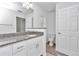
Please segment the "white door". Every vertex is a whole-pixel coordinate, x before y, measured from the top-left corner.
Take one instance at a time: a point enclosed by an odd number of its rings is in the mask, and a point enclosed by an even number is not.
[[[56,41],[57,46],[56,49],[68,55],[77,55],[77,50],[78,46],[77,48],[78,42],[77,41],[78,27],[78,21],[76,12],[77,12],[76,8],[74,7],[70,8],[64,8],[57,10],[57,14],[56,25],[56,38],[57,36]],[[74,13],[76,14],[73,14]]]

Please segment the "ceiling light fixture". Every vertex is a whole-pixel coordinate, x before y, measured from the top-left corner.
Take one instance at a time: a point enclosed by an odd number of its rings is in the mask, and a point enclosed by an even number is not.
[[[24,2],[23,5],[23,7],[28,9],[31,8],[32,8],[32,3],[30,2]]]

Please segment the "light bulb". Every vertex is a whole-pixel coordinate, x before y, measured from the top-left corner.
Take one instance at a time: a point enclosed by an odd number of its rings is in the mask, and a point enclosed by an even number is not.
[[[23,3],[23,5],[21,6],[25,7],[27,5]]]
[[[32,8],[32,4],[30,2],[29,7]]]
[[[26,2],[27,3],[23,3],[23,7],[28,8],[26,9],[32,8],[32,3]]]
[[[26,8],[29,9],[29,5],[27,5]]]
[[[27,5],[29,5],[29,2],[24,3]]]

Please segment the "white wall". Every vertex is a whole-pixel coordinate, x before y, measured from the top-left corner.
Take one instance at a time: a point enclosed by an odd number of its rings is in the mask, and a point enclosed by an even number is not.
[[[55,34],[55,16],[56,18],[55,12],[49,12],[48,17],[47,23],[48,27],[48,33],[51,34]]]
[[[48,38],[51,37],[53,37],[55,33],[56,28],[55,30],[56,25],[55,27],[56,21],[55,23],[56,19],[56,13],[57,12],[53,11],[48,13],[47,26],[47,31],[48,29],[47,34]]]
[[[26,15],[23,14],[9,9],[2,7],[0,7],[0,34],[7,33],[12,33],[16,32],[16,17],[19,17],[26,18]]]

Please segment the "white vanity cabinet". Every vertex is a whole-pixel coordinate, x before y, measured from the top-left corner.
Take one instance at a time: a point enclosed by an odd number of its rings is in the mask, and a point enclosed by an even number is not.
[[[6,46],[0,47],[0,56],[12,56],[12,45],[8,45]]]
[[[25,45],[26,41],[23,41],[13,44],[13,54],[12,52],[13,56],[26,56],[26,46]]]
[[[40,37],[31,38],[27,40],[27,39],[23,41],[17,42],[13,44],[9,45],[7,45],[0,47],[0,56],[39,56],[44,55],[44,51],[43,53],[44,49],[43,46],[44,48],[43,36],[38,36]]]
[[[36,37],[38,38],[34,38],[28,41],[27,49],[28,51],[28,56],[39,56],[43,55],[43,48],[42,37]]]
[[[13,44],[13,56],[38,56],[43,55],[43,48],[42,35],[41,37],[31,38],[30,40],[26,40],[18,43]]]

